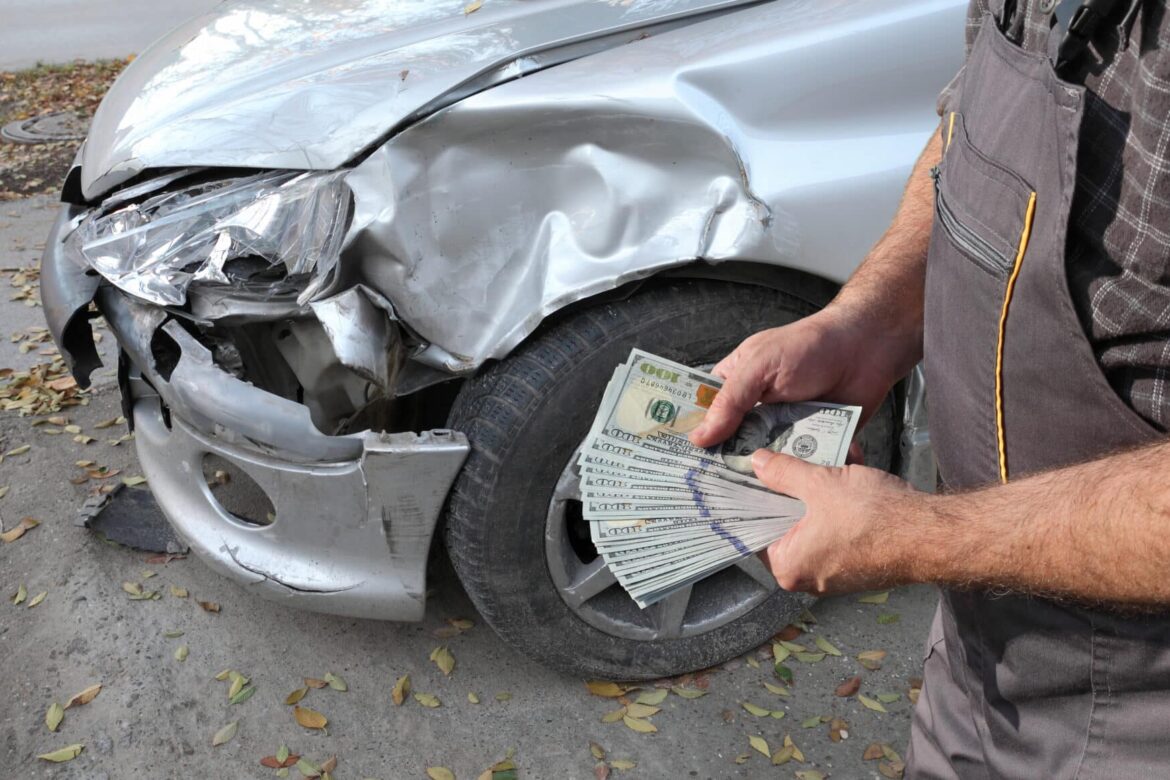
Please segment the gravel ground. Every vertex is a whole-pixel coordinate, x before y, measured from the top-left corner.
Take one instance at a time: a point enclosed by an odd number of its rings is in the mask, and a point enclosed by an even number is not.
[[[650,719],[658,731],[646,735],[600,718],[622,704],[590,693],[581,680],[560,675],[506,647],[478,617],[442,557],[433,565],[427,618],[419,624],[379,623],[303,613],[261,600],[190,559],[151,563],[147,554],[108,544],[72,522],[86,494],[109,480],[69,481],[83,475],[78,459],[121,470],[113,479],[140,474],[131,442],[119,442],[125,427],[96,427],[120,414],[110,369],[102,370],[94,391],[74,397],[82,404],[53,413],[69,420],[33,425],[38,418],[0,411],[0,452],[30,448],[0,461],[0,517],[6,531],[28,516],[41,522],[13,543],[0,543],[0,636],[9,701],[0,712],[0,762],[5,776],[107,780],[132,776],[156,778],[273,778],[277,772],[258,763],[283,745],[317,762],[337,756],[334,778],[425,778],[428,767],[448,767],[458,779],[475,777],[511,751],[522,778],[660,778],[818,777],[879,778],[898,767],[862,757],[873,741],[903,753],[909,730],[911,680],[921,672],[921,652],[936,594],[929,588],[896,589],[885,604],[861,603],[856,596],[820,601],[813,609],[817,622],[795,641],[812,650],[820,637],[842,652],[810,663],[787,659],[795,679],[787,699],[768,691],[763,683],[778,684],[768,646],[688,681],[706,695],[692,700],[670,693]],[[40,309],[25,303],[36,280],[8,269],[0,279],[0,324],[18,340],[0,339],[0,367],[22,369],[52,361],[51,344],[39,342]],[[19,270],[37,257],[55,208],[49,197],[0,203],[0,268]],[[326,730],[299,726],[284,699],[308,677],[322,678],[328,671],[346,680],[348,691],[311,690],[301,703],[329,718]],[[46,710],[98,682],[103,688],[90,703],[69,708],[55,734],[45,726]],[[756,735],[777,753],[788,734],[806,760],[775,766],[748,743]],[[256,694],[233,706],[216,674],[229,668],[250,678]],[[427,709],[411,698],[402,707],[392,704],[393,682],[409,673],[415,692],[435,694],[442,706]],[[838,685],[860,675],[860,693],[876,704],[883,693],[885,713],[869,708],[857,695],[835,696]],[[80,755],[67,763],[51,764],[36,756],[72,744],[85,745]],[[447,677],[427,657],[441,643],[455,656],[455,670]],[[132,600],[122,587],[127,581],[160,594],[159,600]],[[437,638],[452,618],[472,620],[473,626],[454,637]],[[879,670],[863,669],[858,652],[886,650]],[[213,735],[230,722],[239,722],[234,739],[213,748]],[[44,431],[75,424],[92,444]],[[782,719],[749,715],[742,703],[785,713]],[[591,756],[590,741],[603,747],[610,768]],[[28,593],[21,605],[10,603],[22,585]],[[196,601],[215,602],[221,611],[207,612]],[[47,594],[36,607],[27,606],[41,591]],[[109,353],[109,337],[98,346]]]

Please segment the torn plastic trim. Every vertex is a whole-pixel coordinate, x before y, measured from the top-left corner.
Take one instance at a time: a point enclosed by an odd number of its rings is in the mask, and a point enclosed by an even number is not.
[[[280,451],[290,458],[300,458],[310,462],[340,461],[356,457],[362,450],[361,435],[326,436],[314,425],[307,407],[244,382],[215,365],[211,352],[175,321],[167,321],[167,311],[142,303],[106,285],[98,291],[97,302],[121,348],[172,411],[199,431],[264,451]],[[179,354],[168,375],[154,360],[151,343],[159,330],[174,343]]]
[[[148,396],[133,399],[137,451],[150,486],[177,534],[213,569],[261,595],[300,608],[355,617],[404,621],[422,619],[425,610],[426,568],[431,541],[448,492],[470,449],[465,435],[450,431],[360,435],[360,452],[355,458],[337,463],[298,463],[277,455],[258,453],[200,433],[174,413],[166,425],[159,400]],[[263,489],[277,509],[272,524],[261,527],[240,521],[220,506],[204,480],[200,463],[207,454],[215,454],[247,473]]]

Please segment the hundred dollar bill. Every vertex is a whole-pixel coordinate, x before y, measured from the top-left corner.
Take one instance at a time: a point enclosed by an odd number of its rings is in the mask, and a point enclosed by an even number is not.
[[[755,477],[749,458],[756,449],[767,448],[822,465],[842,465],[861,413],[860,408],[821,403],[767,405],[754,408],[732,438],[708,450],[691,444],[688,436],[702,421],[722,385],[720,378],[635,349],[626,362],[613,372],[590,431],[577,459],[583,515],[590,524],[591,539],[618,581],[642,608],[766,546],[789,530],[805,512],[798,499],[774,493]]]

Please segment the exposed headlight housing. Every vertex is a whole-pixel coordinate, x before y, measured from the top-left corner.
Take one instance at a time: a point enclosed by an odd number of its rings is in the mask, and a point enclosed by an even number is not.
[[[232,284],[224,265],[238,260],[280,271],[281,278],[303,278],[305,284],[297,290],[300,304],[310,300],[328,281],[338,261],[351,210],[352,196],[344,181],[344,170],[325,173],[280,171],[198,184],[149,197],[137,203],[96,210],[84,219],[66,241],[66,252],[79,264],[93,268],[112,284],[132,295],[160,305],[182,305],[188,288],[193,281]]]

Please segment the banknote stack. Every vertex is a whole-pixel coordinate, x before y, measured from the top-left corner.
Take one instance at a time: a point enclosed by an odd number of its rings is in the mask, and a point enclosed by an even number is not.
[[[700,424],[722,385],[720,378],[635,349],[627,361],[614,372],[578,460],[584,518],[590,523],[592,540],[614,575],[642,609],[758,551],[780,538],[804,513],[801,501],[769,491],[753,474],[751,454],[764,447],[822,465],[842,466],[861,412],[860,407],[821,403],[772,404],[755,406],[731,439],[708,450],[692,445],[687,435]]]

